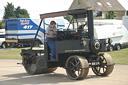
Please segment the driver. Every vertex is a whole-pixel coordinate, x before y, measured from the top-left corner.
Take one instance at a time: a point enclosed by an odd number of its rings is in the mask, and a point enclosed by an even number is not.
[[[45,34],[46,38],[47,43],[48,41],[48,46],[50,47],[51,51],[50,61],[51,60],[55,60],[55,48],[56,34],[57,34],[56,30],[57,32],[56,23],[55,21],[51,21],[50,24],[50,26],[48,26],[45,33],[47,34]]]

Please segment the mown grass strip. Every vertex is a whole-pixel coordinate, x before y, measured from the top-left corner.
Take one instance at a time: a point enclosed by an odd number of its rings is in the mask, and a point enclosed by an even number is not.
[[[124,48],[124,49],[119,50],[121,51],[105,52],[108,53],[112,56],[112,57],[115,63],[118,64],[128,64],[128,48]],[[0,50],[0,59],[21,59],[22,58],[20,54],[21,53],[21,49],[25,49],[23,48],[18,48],[20,49],[6,50]]]

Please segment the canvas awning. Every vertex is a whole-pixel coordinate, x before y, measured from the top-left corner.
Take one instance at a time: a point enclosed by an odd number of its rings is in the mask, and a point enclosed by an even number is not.
[[[69,10],[65,11],[55,12],[50,13],[40,14],[40,19],[50,18],[55,17],[63,16],[70,15],[75,15],[86,14],[87,10],[88,9],[75,9],[73,10]]]

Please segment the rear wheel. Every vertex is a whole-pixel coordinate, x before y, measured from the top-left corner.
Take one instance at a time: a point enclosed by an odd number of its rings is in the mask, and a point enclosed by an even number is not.
[[[37,47],[39,46],[39,42],[37,41],[35,41],[34,46]]]
[[[7,48],[7,45],[4,41],[2,44],[2,48]]]
[[[81,56],[72,56],[68,58],[66,62],[66,70],[67,74],[70,78],[75,80],[78,79],[82,79],[86,77],[88,73],[89,69],[88,61],[83,57]]]
[[[30,61],[29,63],[26,58],[23,58],[23,61],[22,59],[24,67],[27,73],[30,74],[37,74],[42,73],[46,71],[45,69],[41,70],[38,69],[36,65],[36,58],[32,59],[31,63]]]
[[[120,50],[121,48],[121,47],[118,43],[116,46],[116,50]]]
[[[111,45],[108,46],[108,51],[112,51],[111,52],[113,51],[113,46]]]
[[[111,56],[109,54],[105,53],[103,54],[99,54],[99,58],[98,56],[97,60],[99,63],[99,65],[93,66],[92,67],[93,72],[97,75],[100,76],[106,76],[110,74],[113,70],[114,66],[114,63]]]
[[[31,62],[27,63],[26,64],[27,60],[24,58],[22,58],[22,61],[24,62],[22,62],[27,73],[30,74],[37,74],[50,73],[56,70],[57,68],[58,67],[52,68],[41,68],[37,67],[37,66],[36,62],[37,64],[36,58],[32,59]]]

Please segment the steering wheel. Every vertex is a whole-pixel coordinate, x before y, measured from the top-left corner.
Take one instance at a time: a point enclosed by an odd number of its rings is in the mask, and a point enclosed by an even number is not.
[[[67,34],[63,31],[59,31],[57,34],[57,40],[64,40],[66,35]]]

